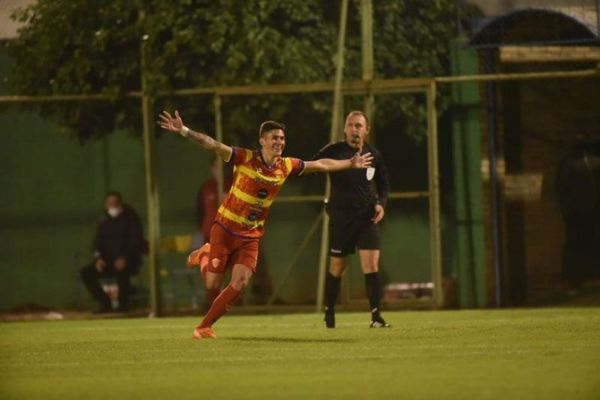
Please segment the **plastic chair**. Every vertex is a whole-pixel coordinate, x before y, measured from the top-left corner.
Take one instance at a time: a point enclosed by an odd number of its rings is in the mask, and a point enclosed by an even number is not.
[[[176,278],[180,277],[185,279],[190,290],[190,296],[191,306],[194,310],[200,307],[199,282],[199,275],[198,270],[185,267],[175,267],[170,263],[165,263],[166,267],[161,269],[161,276],[166,277],[170,277],[171,287],[171,293],[168,295],[173,299],[173,303],[176,308],[177,290]],[[200,247],[202,243],[202,237],[198,234],[193,235],[189,234],[185,235],[178,235],[168,236],[161,238],[160,245],[161,253],[166,254],[170,253],[179,254],[188,254],[194,248]]]

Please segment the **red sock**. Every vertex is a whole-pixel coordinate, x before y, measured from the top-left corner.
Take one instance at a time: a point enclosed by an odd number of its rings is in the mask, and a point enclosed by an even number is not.
[[[205,294],[207,302],[207,308],[211,307],[213,302],[217,298],[221,291],[221,289],[209,289],[205,287]],[[208,268],[206,267],[208,263],[208,259],[206,256],[206,262],[204,262],[204,258],[201,263],[205,265],[201,268],[201,276],[202,280],[206,286],[206,276]]]
[[[211,307],[215,299],[217,298],[221,291],[220,289],[205,289],[205,293],[207,302],[207,308]]]
[[[235,289],[229,284],[217,297],[213,302],[210,308],[198,328],[203,328],[210,327],[231,308],[231,307],[239,298],[242,292]]]

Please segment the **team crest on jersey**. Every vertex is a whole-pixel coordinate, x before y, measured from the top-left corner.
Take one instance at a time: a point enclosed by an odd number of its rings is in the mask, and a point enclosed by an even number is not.
[[[368,181],[371,181],[373,178],[375,174],[376,169],[373,167],[368,167],[366,170],[366,177]]]

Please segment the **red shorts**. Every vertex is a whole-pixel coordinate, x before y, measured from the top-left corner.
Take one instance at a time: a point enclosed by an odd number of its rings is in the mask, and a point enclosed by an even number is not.
[[[214,223],[210,232],[210,261],[208,265],[208,271],[215,273],[224,273],[227,267],[239,264],[243,265],[250,269],[255,273],[256,269],[259,247],[259,239],[247,238],[238,237],[230,233],[217,223]]]

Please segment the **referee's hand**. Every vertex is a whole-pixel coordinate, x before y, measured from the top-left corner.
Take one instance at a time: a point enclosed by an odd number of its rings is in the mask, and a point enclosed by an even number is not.
[[[382,205],[378,204],[376,204],[375,207],[375,214],[372,220],[375,224],[379,223],[383,218],[385,213],[384,211],[384,207]]]
[[[361,156],[360,151],[356,152],[354,156],[350,159],[352,168],[361,169],[365,169],[371,166],[372,165],[373,157],[371,153],[369,152],[362,155]]]

